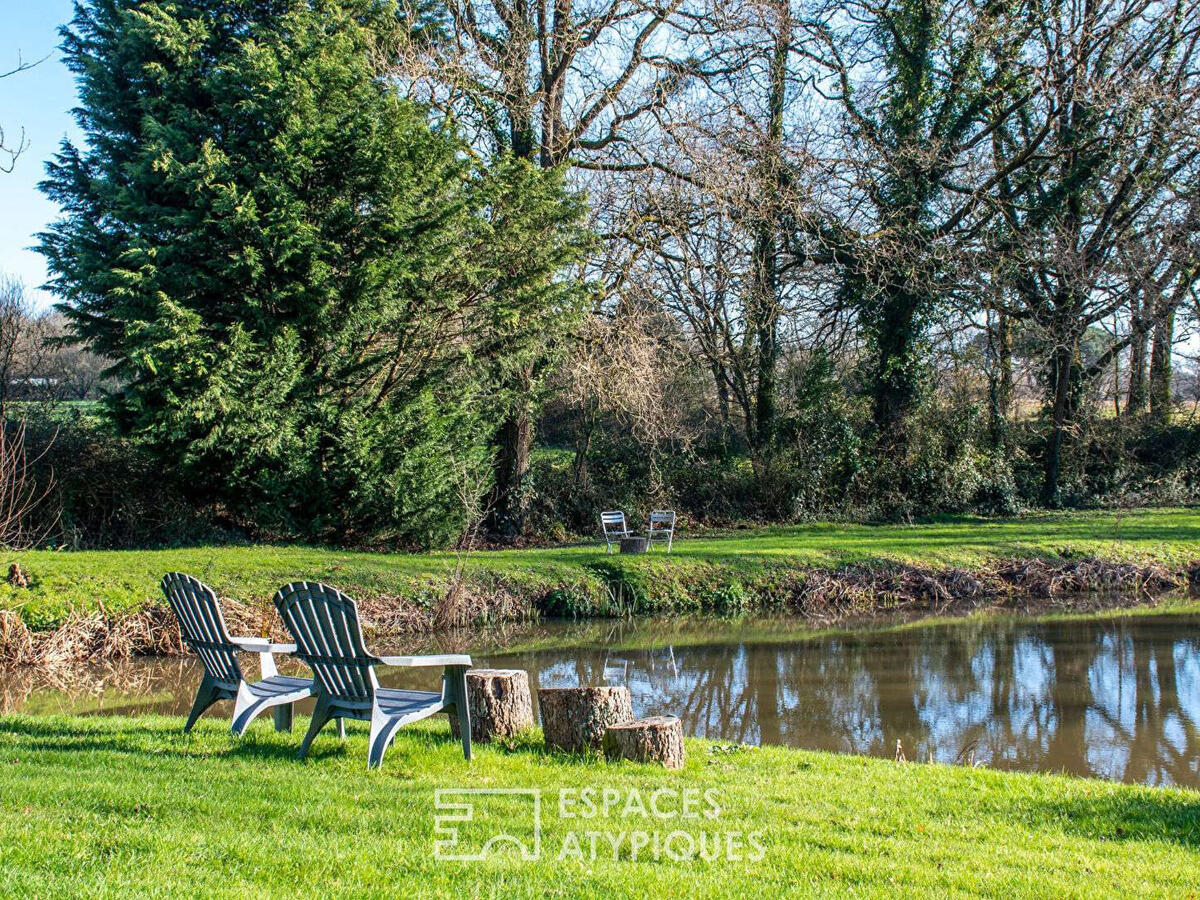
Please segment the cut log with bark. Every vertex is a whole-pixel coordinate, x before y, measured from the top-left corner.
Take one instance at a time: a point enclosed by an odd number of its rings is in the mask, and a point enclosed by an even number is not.
[[[608,727],[603,740],[603,747],[606,757],[611,760],[622,759],[645,763],[656,762],[669,769],[680,769],[684,763],[684,749],[681,723],[679,718],[672,716],[651,717]]]
[[[473,669],[466,672],[466,681],[472,740],[478,742],[511,738],[521,732],[532,728],[534,723],[528,673],[522,670],[492,669]],[[455,737],[459,737],[457,717],[452,715],[450,719],[451,730]]]
[[[573,752],[600,751],[605,733],[610,726],[624,724],[633,720],[631,695],[627,687],[600,686],[590,687],[541,689],[538,694],[543,729],[547,748]]]
[[[26,574],[18,563],[15,562],[10,565],[8,577],[8,582],[10,586],[22,588],[28,588],[29,584],[28,579]]]

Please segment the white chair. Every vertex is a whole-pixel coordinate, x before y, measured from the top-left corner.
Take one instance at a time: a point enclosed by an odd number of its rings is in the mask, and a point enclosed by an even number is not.
[[[299,646],[295,655],[311,668],[315,676],[316,705],[310,726],[298,754],[303,758],[316,735],[331,719],[349,718],[370,722],[368,768],[379,767],[398,727],[452,709],[457,716],[465,759],[471,760],[471,736],[465,674],[472,662],[468,655],[375,656],[365,648],[355,601],[331,587],[319,583],[297,582],[281,587],[273,600],[286,626]],[[428,666],[443,667],[442,691],[436,692],[381,688],[373,668],[378,664],[408,667]]]
[[[217,700],[234,699],[232,730],[236,736],[242,735],[255,717],[265,709],[274,708],[276,731],[291,731],[293,704],[314,694],[313,680],[277,674],[273,653],[291,653],[296,645],[271,643],[264,638],[230,637],[215,592],[196,578],[182,573],[168,573],[162,580],[161,587],[179,623],[183,641],[197,653],[204,668],[204,675],[183,731],[190,731],[201,714]],[[238,651],[259,653],[263,680],[251,684],[244,678],[237,656]]]
[[[676,513],[672,510],[653,510],[650,515],[649,524],[647,532],[647,548],[652,547],[655,536],[661,540],[665,535],[667,545],[667,553],[671,551],[676,520]]]
[[[601,512],[602,529],[608,553],[612,554],[614,542],[618,545],[622,539],[633,537],[633,533],[628,528],[624,512],[619,510]]]

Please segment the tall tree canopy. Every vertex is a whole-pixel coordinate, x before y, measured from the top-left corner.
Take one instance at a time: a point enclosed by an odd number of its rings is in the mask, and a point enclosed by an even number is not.
[[[447,541],[462,527],[462,496],[485,490],[492,423],[505,399],[492,388],[533,339],[550,344],[582,307],[583,287],[564,274],[586,246],[580,199],[564,192],[559,174],[506,155],[480,168],[453,132],[430,127],[424,108],[400,98],[378,67],[395,57],[406,27],[394,4],[380,0],[96,0],[79,4],[62,46],[79,80],[84,147],[65,142],[42,187],[65,211],[39,240],[77,338],[108,358],[122,387],[108,402],[115,422],[186,472],[197,490],[265,526],[314,535],[389,530],[407,542]]]

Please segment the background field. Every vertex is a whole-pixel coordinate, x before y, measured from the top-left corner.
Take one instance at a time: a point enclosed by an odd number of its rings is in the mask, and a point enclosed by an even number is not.
[[[4,566],[18,561],[30,578],[30,588],[0,587],[0,607],[15,608],[32,627],[51,627],[74,611],[104,610],[108,615],[160,600],[158,582],[166,571],[183,570],[210,582],[224,597],[252,604],[265,604],[276,587],[300,578],[327,581],[361,599],[391,599],[428,607],[438,602],[458,571],[477,590],[501,590],[534,597],[565,614],[600,609],[615,583],[633,593],[645,591],[650,605],[703,605],[723,591],[768,592],[809,568],[831,569],[858,563],[905,562],[933,568],[952,566],[973,569],[1004,559],[1068,560],[1091,556],[1114,561],[1152,561],[1179,568],[1200,557],[1200,511],[1168,509],[1125,512],[1043,514],[1007,520],[956,518],[914,525],[858,525],[820,524],[698,536],[680,535],[672,555],[656,552],[647,557],[607,556],[602,544],[471,553],[383,554],[298,546],[201,546],[149,551],[36,551],[2,556]],[[736,608],[740,597],[724,598]]]

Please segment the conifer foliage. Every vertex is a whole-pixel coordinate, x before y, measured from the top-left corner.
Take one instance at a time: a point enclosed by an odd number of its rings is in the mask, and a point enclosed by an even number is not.
[[[533,335],[566,333],[585,303],[585,286],[568,275],[587,247],[580,199],[564,190],[561,174],[505,157],[480,165],[449,128],[431,126],[427,110],[402,98],[381,72],[404,37],[405,23],[393,3],[374,0],[94,0],[79,4],[62,46],[79,84],[82,146],[64,142],[42,187],[64,210],[39,241],[77,339],[109,359],[118,389],[107,400],[113,422],[186,476],[193,491],[261,530],[316,537],[390,534],[407,543],[441,544],[461,532],[468,496],[485,492],[491,436],[507,400],[492,387]]]

